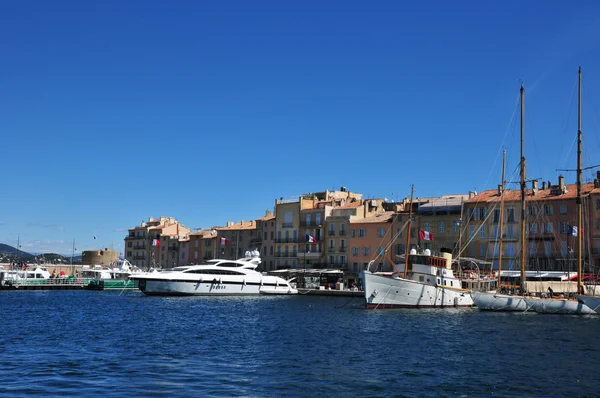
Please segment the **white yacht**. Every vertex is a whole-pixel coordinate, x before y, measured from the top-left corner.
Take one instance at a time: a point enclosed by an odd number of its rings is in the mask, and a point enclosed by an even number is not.
[[[258,251],[248,251],[245,258],[236,260],[228,260],[222,259],[210,260],[203,264],[177,267],[170,270],[146,272],[131,275],[130,279],[137,280],[139,289],[147,295],[247,295],[270,294],[297,294],[298,292],[290,283],[281,277],[264,275],[255,270],[261,262]]]
[[[41,281],[48,280],[51,275],[47,268],[41,266],[34,269],[30,269],[22,270],[18,269],[10,270],[0,270],[0,284],[3,285],[16,282],[35,281]]]
[[[371,309],[384,308],[416,308],[439,307],[468,307],[474,305],[468,290],[461,287],[461,280],[455,277],[451,268],[452,258],[451,254],[444,252],[443,257],[431,256],[429,250],[425,250],[424,254],[417,254],[413,248],[408,257],[406,277],[401,277],[397,274],[390,276],[372,273],[367,270],[363,271],[362,276],[363,286],[367,308]]]

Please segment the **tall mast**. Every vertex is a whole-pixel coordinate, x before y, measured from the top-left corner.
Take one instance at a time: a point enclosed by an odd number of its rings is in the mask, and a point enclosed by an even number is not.
[[[462,271],[460,259],[462,247],[462,223],[464,207],[464,202],[462,198],[461,199],[460,217],[459,220],[459,236],[458,243],[457,262],[459,270],[459,274]]]
[[[405,279],[407,274],[408,268],[409,249],[410,243],[410,234],[412,222],[412,206],[414,191],[414,185],[411,185],[411,197],[409,207],[409,215],[406,244],[405,253],[405,262],[404,273],[404,277]]]
[[[524,144],[524,88],[522,84],[520,89],[521,107],[521,113],[520,128],[521,134],[520,151],[521,155],[520,176],[521,200],[521,233],[520,237],[521,251],[521,272],[520,293],[525,294],[526,268],[526,238],[525,234],[526,230],[525,225],[525,202],[526,192],[525,169]]]
[[[577,156],[577,196],[576,200],[577,212],[577,238],[578,252],[577,265],[578,269],[577,284],[577,289],[580,294],[584,294],[582,282],[582,196],[581,192],[582,172],[582,161],[581,157],[582,147],[582,133],[581,118],[582,114],[581,105],[581,101],[582,95],[581,90],[582,76],[581,67],[579,67],[578,76],[578,128],[577,139],[578,143]]]
[[[500,289],[501,279],[502,258],[503,248],[503,230],[504,208],[504,193],[505,185],[504,187],[505,175],[506,151],[504,149],[503,155],[502,174],[502,178],[500,187],[501,203],[500,211],[499,228],[499,252],[498,263],[497,288]]]

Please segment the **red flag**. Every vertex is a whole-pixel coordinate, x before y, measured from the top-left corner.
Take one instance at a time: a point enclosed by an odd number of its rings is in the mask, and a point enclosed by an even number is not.
[[[433,241],[434,239],[433,233],[432,233],[428,231],[421,230],[420,233],[420,239],[422,240]]]

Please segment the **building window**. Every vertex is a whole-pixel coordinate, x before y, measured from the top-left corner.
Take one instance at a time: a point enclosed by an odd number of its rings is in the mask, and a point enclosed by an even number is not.
[[[355,229],[351,229],[350,232],[350,236],[354,238],[355,236],[356,238],[356,231]]]
[[[380,257],[381,256],[385,255],[385,249],[382,247],[377,247],[377,253]]]
[[[490,236],[496,238],[496,240],[499,236],[499,226],[497,225],[493,225],[490,230],[491,230]]]
[[[544,208],[544,214],[547,215],[552,215],[553,213],[553,211],[552,206],[548,205],[545,205]]]
[[[483,225],[480,228],[480,238],[485,238],[485,229]]]
[[[514,209],[515,208],[508,208],[507,211],[507,222],[509,223],[513,223],[515,222]]]
[[[515,236],[514,225],[507,225],[506,232],[506,237],[510,238],[514,238]]]
[[[352,250],[352,254],[353,256],[357,256],[359,255],[359,251],[360,251],[358,247],[353,247]]]
[[[397,244],[396,246],[396,250],[395,254],[398,255],[404,254],[405,252],[405,248],[404,244]]]
[[[359,235],[357,236],[361,237],[365,237],[366,236],[365,231],[366,230],[362,228],[360,229],[359,230]]]
[[[378,237],[384,237],[385,235],[385,229],[383,228],[378,228],[377,233]]]
[[[454,233],[458,233],[460,228],[460,221],[455,221],[453,224],[453,231]]]
[[[531,223],[527,225],[527,232],[530,234],[536,234],[537,232],[537,223]]]
[[[560,206],[560,214],[562,215],[566,215],[567,213],[567,205],[565,204],[561,205]]]
[[[441,233],[443,233],[445,228],[445,224],[442,220],[442,222],[439,222],[438,228],[438,232]]]
[[[553,223],[549,222],[550,223],[544,223],[542,224],[543,228],[543,233],[552,233],[553,231]]]
[[[528,212],[530,216],[537,216],[537,207],[533,206],[528,206]]]
[[[476,226],[472,225],[470,227],[470,236],[472,239],[475,235],[475,227]]]
[[[311,214],[306,214],[306,226],[310,226],[311,224]]]
[[[370,247],[363,247],[363,256],[370,256]]]

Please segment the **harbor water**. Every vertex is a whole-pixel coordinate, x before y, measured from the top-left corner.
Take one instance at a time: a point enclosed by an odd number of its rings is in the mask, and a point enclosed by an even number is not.
[[[362,299],[306,296],[222,297],[147,297],[138,292],[76,291],[0,291],[2,314],[0,341],[0,396],[259,396],[263,397],[364,396],[438,396],[561,397],[588,396],[600,393],[600,382],[598,378],[600,317],[543,315],[532,313],[490,313],[475,309],[365,310]]]

